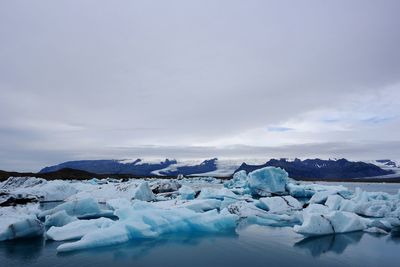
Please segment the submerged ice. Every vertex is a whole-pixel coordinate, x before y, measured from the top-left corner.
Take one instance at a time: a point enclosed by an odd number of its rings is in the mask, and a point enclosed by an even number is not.
[[[217,233],[227,231],[234,232],[238,225],[256,224],[278,227],[292,227],[293,231],[302,235],[311,236],[363,231],[384,234],[396,227],[400,227],[400,192],[394,195],[380,192],[366,192],[359,189],[351,191],[342,186],[330,186],[311,183],[303,183],[292,180],[282,168],[267,167],[248,173],[242,171],[235,173],[232,179],[222,184],[217,178],[182,178],[178,180],[144,179],[131,180],[124,182],[112,179],[81,181],[48,181],[36,178],[12,178],[0,184],[3,196],[10,197],[27,196],[43,201],[59,200],[64,202],[49,210],[40,210],[38,204],[31,204],[6,207],[0,207],[0,241],[12,239],[44,235],[48,239],[64,242],[56,249],[62,252],[120,244],[131,240],[155,238],[168,233]]]

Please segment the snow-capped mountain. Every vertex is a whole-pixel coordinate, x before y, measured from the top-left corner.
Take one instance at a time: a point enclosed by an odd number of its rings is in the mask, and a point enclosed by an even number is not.
[[[64,168],[70,168],[100,174],[129,174],[137,176],[176,176],[180,174],[187,176],[205,176],[228,177],[240,170],[244,170],[248,172],[267,166],[281,167],[287,171],[292,178],[308,178],[312,179],[323,178],[355,178],[391,176],[395,175],[400,176],[400,169],[395,161],[385,160],[381,160],[366,162],[360,162],[349,161],[345,159],[331,159],[327,160],[317,159],[307,159],[303,160],[297,159],[292,160],[284,159],[272,159],[268,161],[257,159],[248,160],[238,159],[223,159],[213,158],[211,159],[189,160],[163,159],[163,160],[126,159],[120,160],[93,160],[71,161],[48,167],[42,169],[39,173],[46,173],[60,170]]]

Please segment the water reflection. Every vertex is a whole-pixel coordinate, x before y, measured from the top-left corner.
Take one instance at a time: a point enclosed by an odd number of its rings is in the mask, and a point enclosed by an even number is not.
[[[27,261],[33,260],[41,256],[42,251],[44,247],[45,242],[43,236],[38,238],[20,239],[0,242],[0,251],[5,257],[10,258],[18,258]]]
[[[156,239],[146,239],[130,241],[130,242],[115,246],[100,247],[100,248],[71,252],[59,253],[57,257],[69,257],[75,255],[95,256],[101,254],[112,252],[114,259],[119,261],[125,259],[129,259],[136,260],[149,254],[154,250],[161,249],[166,249],[179,246],[184,247],[193,247],[197,246],[205,240],[210,241],[217,239],[219,240],[224,239],[228,242],[238,238],[237,234],[232,233],[212,235],[208,234],[194,234],[178,235],[174,234],[168,235],[164,235]]]
[[[337,254],[342,254],[350,244],[357,244],[361,239],[363,232],[355,232],[353,233],[340,234],[332,235],[327,235],[315,237],[311,237],[305,238],[298,242],[294,244],[294,247],[304,249],[310,252],[313,257],[318,257],[328,252],[333,252]]]

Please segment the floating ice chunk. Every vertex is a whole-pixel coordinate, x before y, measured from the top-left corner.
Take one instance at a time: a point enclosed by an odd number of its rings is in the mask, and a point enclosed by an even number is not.
[[[292,183],[288,183],[286,186],[286,188],[290,195],[297,198],[310,198],[314,195],[316,191],[311,188],[310,186],[294,184]]]
[[[289,211],[302,209],[302,204],[297,200],[291,196],[275,196],[277,197],[272,197],[260,198],[257,204],[255,205],[260,208],[273,213],[285,213]]]
[[[170,210],[157,208],[153,205],[142,205],[138,203],[134,203],[132,209],[128,212],[124,212],[119,221],[116,221],[112,226],[87,233],[81,240],[74,242],[60,245],[57,249],[60,252],[104,246],[113,245],[123,243],[133,239],[148,238],[153,238],[162,234],[179,232],[180,233],[184,232],[188,233],[197,232],[203,232],[212,233],[224,231],[232,231],[236,226],[237,216],[232,214],[222,215],[215,210],[203,213],[197,213],[191,210],[185,208],[171,209]],[[138,205],[138,209],[134,207]]]
[[[340,204],[340,211],[355,212],[357,206],[356,202],[355,202],[351,200],[343,199]]]
[[[10,177],[9,179],[2,183],[1,188],[12,192],[12,195],[27,196],[34,196],[43,201],[62,201],[68,197],[72,195],[77,193],[79,191],[68,181],[59,181],[61,180],[47,181],[41,178],[25,177]]]
[[[77,182],[74,186],[78,189],[78,193],[71,196],[66,199],[68,201],[87,198],[94,198],[98,202],[103,203],[110,199],[117,198],[115,197],[122,198],[131,199],[134,191],[135,191],[138,183],[138,181],[134,180],[130,180],[125,182],[111,183],[101,184],[97,185],[93,185],[89,183]]]
[[[278,194],[283,194],[285,191],[285,187],[288,181],[288,175],[286,171],[280,168],[270,167],[266,167],[264,168],[258,169],[254,171],[249,173],[248,178],[249,185],[252,195],[259,196],[269,196],[273,193]]]
[[[127,199],[123,198],[119,198],[115,199],[111,199],[106,201],[106,206],[112,210],[114,210],[125,207],[130,207],[131,205],[131,201]]]
[[[127,228],[120,224],[114,224],[114,225],[104,229],[97,229],[83,236],[81,240],[74,242],[62,244],[56,248],[58,252],[65,252],[77,250],[94,248],[99,247],[115,245],[121,244],[129,241],[129,233]]]
[[[350,232],[364,230],[367,226],[365,220],[359,216],[353,213],[337,211],[333,211],[326,214],[310,213],[303,213],[303,224],[294,226],[294,231],[306,235],[320,235]]]
[[[162,193],[173,192],[178,190],[181,186],[179,183],[174,180],[170,180],[168,181],[158,181],[154,184],[151,187],[152,192],[156,193],[157,194]]]
[[[237,199],[229,198],[224,198],[224,199],[221,203],[219,209],[222,210],[226,208],[230,205],[238,201]]]
[[[336,195],[337,193],[337,191],[335,190],[326,190],[328,191],[323,191],[317,192],[312,196],[309,202],[310,203],[324,204],[328,197],[332,195]]]
[[[221,200],[213,199],[195,199],[176,206],[177,207],[183,207],[192,210],[196,212],[203,212],[215,209],[220,209],[221,203],[222,202]]]
[[[358,204],[355,209],[355,213],[365,216],[370,217],[384,217],[388,216],[391,212],[393,205],[392,203],[388,201],[378,200],[373,200],[375,201],[370,201],[363,203]]]
[[[50,215],[47,215],[45,218],[45,226],[47,227],[56,226],[58,227],[63,226],[69,223],[77,220],[78,219],[74,216],[71,216],[67,214],[65,210],[62,210]]]
[[[155,197],[149,186],[148,182],[143,182],[138,185],[138,187],[134,190],[133,194],[133,198],[138,200],[147,201],[151,201],[155,199]]]
[[[8,192],[4,192],[0,191],[0,206],[8,206],[21,205],[25,204],[38,202],[40,200],[35,196],[23,194],[16,194],[18,195],[9,194]]]
[[[390,215],[391,217],[395,217],[400,218],[400,203],[399,203],[396,209],[392,211]]]
[[[44,231],[44,227],[42,222],[37,219],[36,215],[38,212],[38,205],[25,205],[27,206],[8,207],[4,207],[0,208],[0,241],[38,236],[42,235]]]
[[[245,201],[238,201],[228,206],[228,207],[221,211],[221,214],[225,213],[229,213],[238,215],[241,219],[246,219],[240,223],[243,224],[255,224],[271,226],[292,226],[296,224],[300,223],[300,217],[296,214],[277,214],[269,213],[255,206],[254,203],[249,203]]]
[[[182,185],[180,189],[178,191],[181,197],[181,199],[190,200],[194,199],[195,195],[195,191],[190,187],[185,185]]]
[[[47,182],[45,179],[32,177],[10,177],[5,181],[0,183],[0,188],[3,189],[11,190],[13,189],[30,188],[34,186],[46,184]]]
[[[301,222],[296,214],[275,214],[267,213],[262,216],[258,216],[252,215],[253,216],[248,216],[245,222],[248,224],[255,224],[269,226],[278,227],[282,227],[293,226],[298,224]]]
[[[318,204],[311,204],[304,209],[303,208],[303,213],[312,213],[325,214],[329,212],[330,212],[330,208],[324,205]]]
[[[254,203],[250,203],[245,201],[238,201],[234,203],[229,205],[226,209],[229,213],[238,215],[241,218],[246,218],[250,216],[262,216],[267,213],[266,212],[260,208],[256,207]]]
[[[87,181],[87,183],[94,185],[99,185],[106,184],[107,182],[106,180],[102,180],[95,178],[93,178]]]
[[[388,232],[380,228],[375,227],[371,227],[363,230],[365,231],[365,232],[377,234],[388,234]]]
[[[81,199],[64,203],[59,205],[52,209],[44,211],[40,213],[39,217],[45,217],[46,215],[50,215],[63,210],[69,215],[73,216],[82,217],[100,216],[104,214],[104,212],[100,209],[98,204],[97,201],[92,198],[88,198],[84,199]]]
[[[346,196],[346,197],[351,195],[351,191],[350,191],[345,187],[341,185],[337,186],[326,185],[314,184],[306,183],[296,184],[292,183],[288,183],[286,187],[286,188],[291,196],[298,198],[310,198],[315,194],[318,192],[322,192],[327,191],[335,192],[341,195],[342,196]]]
[[[330,210],[339,210],[341,206],[342,201],[344,200],[343,197],[342,197],[338,195],[329,195],[325,203],[326,206],[329,207]]]
[[[100,228],[106,228],[112,225],[114,222],[113,220],[106,218],[96,218],[98,219],[84,220],[77,220],[63,226],[59,227],[53,226],[47,231],[46,236],[50,239],[58,241],[76,239],[80,238],[86,234]]]
[[[247,174],[245,170],[241,170],[241,171],[234,173],[233,178],[230,180],[224,183],[224,185],[225,187],[230,189],[237,188],[242,188],[247,187],[248,183],[248,179]]]
[[[388,232],[392,230],[392,228],[396,226],[397,220],[393,221],[392,218],[389,218],[385,219],[371,219],[369,223],[368,222],[368,227],[374,227],[382,229]]]
[[[200,193],[198,197],[198,199],[217,199],[222,200],[225,198],[230,198],[235,199],[240,198],[230,190],[226,188],[222,188],[218,189],[214,188],[203,188]]]
[[[11,216],[6,219],[8,220],[0,220],[0,241],[8,240],[12,239],[23,238],[38,236],[42,235],[44,231],[44,227],[42,222],[38,220],[35,216],[29,215],[31,216],[16,216],[18,217]]]

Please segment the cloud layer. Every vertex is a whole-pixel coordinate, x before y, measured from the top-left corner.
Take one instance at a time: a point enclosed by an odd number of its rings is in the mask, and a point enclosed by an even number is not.
[[[339,156],[365,158],[397,157],[400,126],[400,21],[398,17],[399,1],[219,1],[82,1],[76,2],[66,1],[3,1],[0,6],[0,169],[29,170],[66,160],[87,158],[138,157],[149,155],[177,157],[236,156],[250,155],[270,156],[306,154],[312,156]]]

